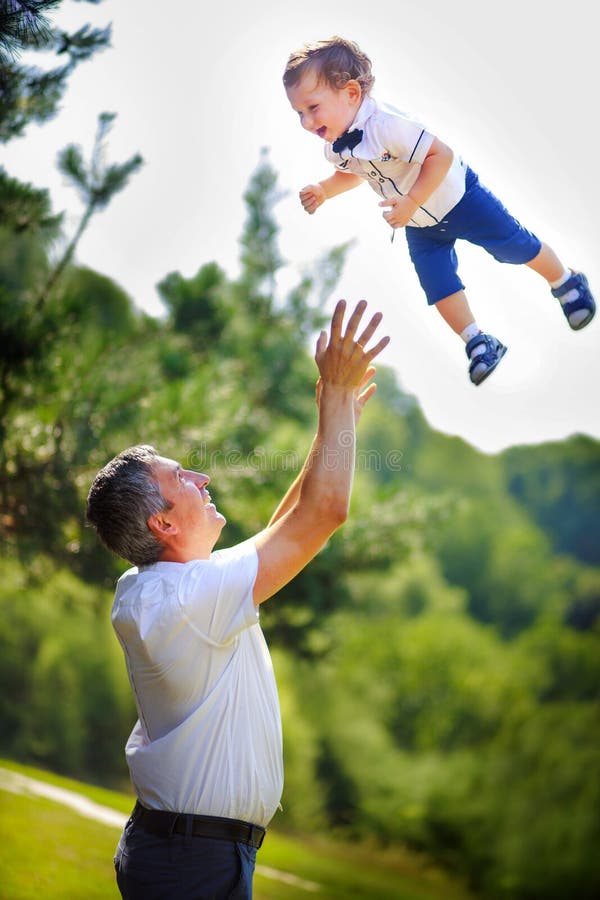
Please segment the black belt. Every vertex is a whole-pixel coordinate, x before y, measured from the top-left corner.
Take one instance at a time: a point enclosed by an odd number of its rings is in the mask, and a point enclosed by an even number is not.
[[[131,817],[133,822],[140,825],[147,831],[158,836],[167,837],[174,833],[209,838],[227,840],[244,843],[257,849],[261,847],[265,834],[265,829],[259,826],[239,820],[201,815],[184,814],[160,810],[153,810],[147,808],[137,801]]]

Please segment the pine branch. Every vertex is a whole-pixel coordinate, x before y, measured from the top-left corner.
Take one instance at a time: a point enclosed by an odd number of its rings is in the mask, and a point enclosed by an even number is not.
[[[73,66],[88,59],[96,52],[109,46],[112,33],[111,24],[104,28],[93,28],[87,24],[71,35],[63,31],[56,31],[53,36],[56,51],[58,55],[67,53]]]
[[[47,190],[35,188],[30,184],[23,183],[7,175],[4,169],[0,166],[0,221],[16,233],[37,231],[42,234],[45,240],[53,238],[57,231],[62,218],[62,214],[52,215],[49,195]]]
[[[13,63],[2,66],[0,62],[0,86],[2,101],[0,112],[0,142],[4,143],[21,134],[29,123],[33,121],[41,122],[49,120],[56,113],[58,103],[63,93],[70,70],[70,65],[44,72],[37,68],[20,66]]]
[[[44,46],[52,37],[52,30],[44,13],[59,5],[62,0],[2,0],[0,7],[0,62],[14,60],[23,48]]]
[[[104,112],[98,118],[98,125],[89,167],[86,166],[81,149],[75,145],[69,145],[60,152],[58,162],[60,170],[70,180],[84,202],[85,208],[82,218],[76,231],[36,301],[36,310],[42,308],[62,273],[74,256],[79,241],[94,214],[107,206],[113,196],[125,187],[131,175],[140,168],[144,159],[137,153],[124,163],[106,166],[104,162],[105,139],[117,114]]]

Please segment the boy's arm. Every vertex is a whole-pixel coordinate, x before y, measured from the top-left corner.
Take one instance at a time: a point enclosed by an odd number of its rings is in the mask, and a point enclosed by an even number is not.
[[[304,209],[310,214],[313,214],[319,206],[323,204],[325,200],[330,199],[339,194],[359,186],[364,180],[361,176],[336,170],[332,176],[320,182],[306,186],[300,192],[299,196]]]
[[[407,195],[383,201],[378,205],[389,208],[382,215],[393,228],[403,227],[408,224],[411,218],[419,207],[424,204],[431,195],[441,184],[452,165],[454,154],[451,148],[441,142],[438,138],[434,139],[421,167],[420,173]]]

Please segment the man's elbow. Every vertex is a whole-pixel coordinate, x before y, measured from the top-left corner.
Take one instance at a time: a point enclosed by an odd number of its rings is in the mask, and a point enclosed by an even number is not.
[[[347,498],[339,498],[331,501],[327,506],[327,517],[332,526],[332,530],[335,530],[344,524],[348,517],[349,513],[349,502]]]
[[[311,530],[315,529],[332,533],[340,527],[348,518],[350,499],[346,492],[331,489],[312,496],[307,495],[302,496],[295,510],[296,514],[301,515],[306,524]]]

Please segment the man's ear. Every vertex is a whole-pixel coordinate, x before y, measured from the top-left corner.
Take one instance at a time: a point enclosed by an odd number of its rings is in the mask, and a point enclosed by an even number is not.
[[[162,540],[168,536],[172,536],[178,532],[178,528],[161,512],[150,516],[147,522],[149,529],[157,539]]]

